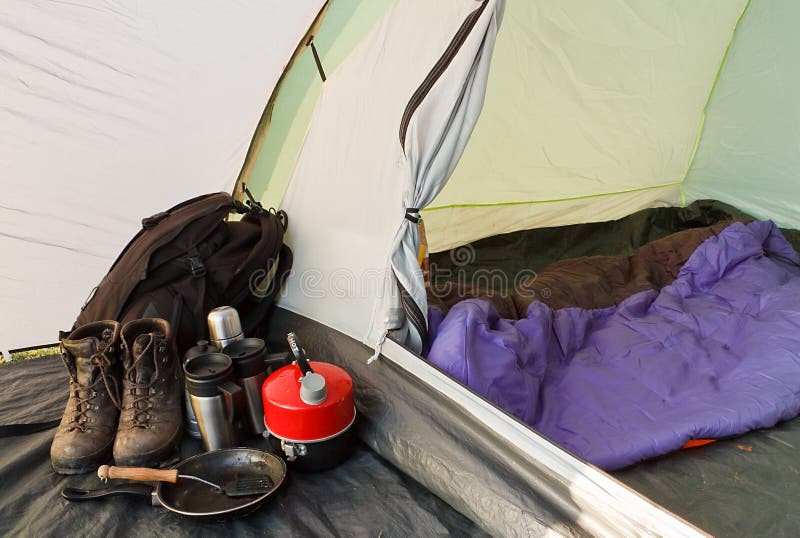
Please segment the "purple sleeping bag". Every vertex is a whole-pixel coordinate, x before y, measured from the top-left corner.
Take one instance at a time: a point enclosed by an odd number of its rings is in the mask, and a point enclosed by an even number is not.
[[[607,470],[616,469],[681,448],[688,440],[732,436],[794,418],[800,411],[800,271],[798,255],[772,222],[734,223],[698,246],[673,283],[660,290],[637,293],[611,308],[592,310],[569,308],[554,310],[539,302],[531,303],[523,320],[504,320],[488,302],[472,298],[456,304],[441,321],[432,315],[430,361],[572,452]]]

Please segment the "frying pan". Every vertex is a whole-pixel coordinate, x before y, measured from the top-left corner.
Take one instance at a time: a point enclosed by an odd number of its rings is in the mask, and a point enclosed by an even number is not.
[[[233,448],[213,451],[193,456],[179,463],[176,467],[181,474],[188,474],[202,477],[212,482],[219,483],[234,479],[268,476],[273,484],[272,489],[262,494],[249,496],[231,497],[211,486],[192,480],[180,480],[176,483],[159,482],[154,486],[143,484],[128,483],[97,490],[83,490],[65,487],[61,496],[70,501],[85,501],[120,495],[137,495],[149,498],[153,505],[160,505],[170,511],[187,517],[201,519],[224,519],[246,515],[260,507],[282,484],[287,471],[285,462],[274,454],[252,448]]]

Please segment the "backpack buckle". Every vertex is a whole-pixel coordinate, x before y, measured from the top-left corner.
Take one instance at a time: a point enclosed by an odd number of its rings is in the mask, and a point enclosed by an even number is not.
[[[199,256],[192,256],[188,258],[190,267],[191,275],[196,278],[202,277],[206,275],[206,268],[202,260]]]

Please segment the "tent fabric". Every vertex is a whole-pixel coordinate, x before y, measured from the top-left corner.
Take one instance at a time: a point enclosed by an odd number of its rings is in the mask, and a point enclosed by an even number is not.
[[[690,439],[722,438],[794,418],[800,409],[796,394],[800,389],[798,306],[800,302],[800,257],[772,222],[755,221],[749,224],[734,223],[701,244],[681,269],[675,281],[658,292],[653,290],[635,294],[613,307],[591,310],[576,308],[553,309],[538,301],[531,303],[523,320],[501,320],[493,307],[485,301],[469,299],[454,306],[437,329],[428,359],[550,438],[603,469],[615,469],[680,448]],[[654,262],[668,262],[656,254]]]
[[[399,309],[398,289],[390,272],[390,259],[401,238],[399,231],[405,224],[405,201],[413,199],[413,168],[398,136],[405,108],[432,68],[443,55],[465,19],[479,6],[472,0],[449,0],[433,3],[418,0],[396,2],[381,21],[326,81],[282,206],[293,219],[286,238],[291,244],[315,247],[298,249],[280,306],[320,321],[360,340],[375,343],[387,327],[386,316]],[[436,86],[433,93],[454,91],[458,95],[475,63],[475,52],[488,45],[487,30],[498,3],[488,0],[488,5],[461,50],[473,53],[455,56]],[[430,139],[414,134],[423,144],[435,144],[447,134],[447,126],[437,122],[449,121],[449,112],[442,116],[432,110],[417,119],[434,130]],[[416,165],[421,166],[427,157],[418,152]],[[456,149],[459,145],[455,140],[444,140]],[[456,110],[461,114],[475,109]]]
[[[325,0],[271,1],[244,1],[234,9],[220,10],[217,5],[183,1],[145,4],[117,2],[108,3],[34,2],[11,0],[0,5],[1,72],[0,149],[3,193],[0,205],[0,303],[0,350],[54,342],[59,330],[70,327],[82,303],[138,228],[141,219],[200,193],[232,189],[260,114],[289,58],[323,5]]]
[[[581,223],[603,222],[622,218],[634,212],[653,207],[666,207],[680,205],[680,184],[675,183],[662,186],[647,187],[624,192],[576,197],[563,200],[534,200],[511,204],[457,204],[440,206],[435,204],[423,213],[426,225],[432,231],[428,236],[428,245],[431,252],[440,252],[473,242],[479,239],[513,231],[542,227],[555,227]],[[536,223],[529,223],[532,216],[536,219]],[[509,226],[509,222],[520,223]]]
[[[800,72],[797,68],[797,59],[800,54],[800,41],[795,24],[800,18],[800,4],[794,2],[759,0],[751,2],[740,24],[708,105],[697,152],[685,182],[686,199],[712,197],[731,203],[760,218],[770,218],[783,226],[800,227],[800,212],[797,207],[800,196],[800,129],[800,109],[797,102],[797,95],[800,88]]]
[[[410,185],[406,188],[403,201],[406,208],[418,209],[427,207],[444,186],[462,154],[482,107],[493,47],[497,32],[502,5],[486,2],[477,7],[463,24],[462,29],[469,29],[470,24],[480,25],[478,29],[473,28],[457,50],[457,55],[428,93],[408,121],[407,131],[401,130],[401,140],[410,171]],[[411,218],[402,220],[396,240],[400,242],[391,256],[392,271],[423,317],[428,310],[424,279],[419,261],[421,239],[420,228]],[[421,351],[427,331],[408,324],[409,336],[407,343],[412,350]],[[487,17],[481,17],[488,10]],[[397,329],[393,326],[386,329]]]
[[[247,183],[252,193],[260,195],[260,200],[264,207],[280,207],[294,168],[323,85],[310,47],[305,47],[288,68],[276,91],[275,101],[269,114],[269,121],[259,150],[251,158],[253,162],[243,168],[241,180]],[[330,77],[386,11],[392,0],[372,0],[368,2],[357,0],[337,0],[329,2],[322,19],[312,38],[326,74]]]
[[[275,498],[248,517],[222,523],[188,520],[151,505],[146,499],[119,497],[100,502],[70,503],[60,497],[63,486],[93,489],[104,487],[94,474],[63,477],[55,474],[50,468],[49,451],[53,430],[4,439],[0,454],[0,483],[4,489],[0,501],[0,535],[57,535],[110,536],[122,533],[133,536],[169,535],[174,536],[215,535],[225,533],[237,536],[331,536],[341,535],[380,536],[439,535],[486,536],[479,528],[417,482],[405,475],[364,445],[360,445],[353,456],[340,466],[327,472],[311,474],[291,473]],[[4,389],[0,395],[0,424],[36,422],[60,416],[67,397],[67,374],[59,358],[50,357],[0,365]],[[186,438],[181,449],[185,457],[203,451],[200,442]],[[264,449],[267,443],[262,440],[255,444]]]
[[[432,252],[492,235],[528,228],[610,220],[649,206],[681,204],[679,185],[685,176],[697,135],[699,119],[745,0],[653,2],[597,2],[590,0],[508,2],[489,77],[486,104],[464,154],[449,182],[424,215]]]

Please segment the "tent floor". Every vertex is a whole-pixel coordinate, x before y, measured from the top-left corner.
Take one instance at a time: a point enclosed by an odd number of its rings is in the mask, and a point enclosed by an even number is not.
[[[131,535],[168,534],[172,536],[227,533],[238,536],[286,535],[299,536],[361,535],[365,536],[452,535],[483,536],[475,525],[421,485],[398,470],[364,445],[359,447],[353,457],[336,469],[313,475],[290,472],[286,482],[274,499],[246,518],[221,524],[189,520],[148,504],[144,499],[120,497],[99,502],[69,503],[61,498],[60,490],[67,486],[91,489],[103,487],[94,474],[64,477],[53,473],[49,463],[49,450],[54,429],[25,436],[3,439],[0,454],[0,535],[58,535],[105,536],[116,535],[122,530]],[[66,400],[66,372],[59,358],[48,357],[0,366],[3,389],[0,393],[0,424],[40,422],[60,417]],[[200,442],[187,438],[182,445],[183,456],[201,452]],[[251,445],[265,447],[264,440]]]
[[[718,441],[708,445],[684,450],[613,473],[616,478],[676,514],[715,536],[795,536],[800,525],[800,518],[796,510],[797,500],[800,496],[800,417],[772,428],[750,432],[742,436]]]

